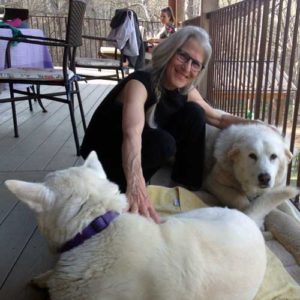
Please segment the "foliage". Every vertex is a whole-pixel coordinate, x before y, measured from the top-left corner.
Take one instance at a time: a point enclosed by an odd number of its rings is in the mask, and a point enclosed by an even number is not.
[[[240,2],[243,0],[219,0],[219,7],[223,7],[234,4],[238,2]]]
[[[160,9],[165,7],[169,4],[167,0],[137,0],[133,1],[127,0],[87,0],[88,6],[86,16],[93,18],[103,18],[110,19],[114,15],[115,9],[127,7],[134,9],[142,20],[158,20],[160,13]],[[47,14],[54,15],[64,15],[67,13],[68,5],[68,0],[0,0],[0,4],[5,4],[6,6],[13,7],[28,8],[30,12],[30,15],[43,15]]]

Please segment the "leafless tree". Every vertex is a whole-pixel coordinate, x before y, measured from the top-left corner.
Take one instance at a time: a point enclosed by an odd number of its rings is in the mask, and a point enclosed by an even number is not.
[[[243,0],[219,0],[219,7],[223,7],[234,4],[238,2],[240,2]]]

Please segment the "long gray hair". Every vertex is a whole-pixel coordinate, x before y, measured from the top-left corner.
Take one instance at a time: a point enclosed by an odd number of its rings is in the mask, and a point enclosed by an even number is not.
[[[194,26],[187,26],[180,29],[175,33],[171,35],[162,42],[156,47],[154,49],[152,55],[151,67],[150,68],[152,75],[152,80],[155,87],[158,98],[160,98],[161,91],[162,89],[162,85],[168,63],[175,54],[177,50],[183,46],[190,38],[194,38],[195,40],[199,42],[200,47],[204,50],[205,55],[203,65],[205,71],[212,53],[209,36],[207,32],[202,28]],[[203,76],[204,70],[197,75],[197,76],[189,85],[179,90],[183,94],[187,94],[193,86],[197,85],[200,81]]]

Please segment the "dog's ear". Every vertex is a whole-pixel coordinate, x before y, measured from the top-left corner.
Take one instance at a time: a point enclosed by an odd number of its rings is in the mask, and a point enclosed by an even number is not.
[[[236,155],[238,155],[240,151],[239,148],[238,148],[234,146],[228,151],[227,156],[227,157],[229,160],[233,160],[234,159]]]
[[[38,213],[45,211],[54,200],[55,198],[54,193],[50,190],[42,183],[31,183],[23,181],[15,180],[6,180],[5,183],[9,190],[16,195],[19,199],[25,203],[33,210]]]
[[[288,148],[285,148],[285,154],[287,158],[288,162],[289,163],[290,163],[293,157],[293,155]]]
[[[106,179],[106,174],[102,166],[102,165],[98,159],[97,155],[95,151],[91,151],[89,155],[85,161],[84,166],[88,168],[90,168],[94,170],[99,174],[101,178]]]

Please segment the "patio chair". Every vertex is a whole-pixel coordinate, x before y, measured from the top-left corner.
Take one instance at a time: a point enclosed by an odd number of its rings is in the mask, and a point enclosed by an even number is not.
[[[110,22],[111,30],[108,37],[89,36],[85,35],[82,37],[90,41],[89,42],[90,48],[99,49],[99,51],[95,50],[93,54],[98,54],[98,57],[77,57],[75,62],[77,69],[77,74],[84,76],[86,80],[97,79],[102,79],[115,80],[119,81],[124,78],[124,73],[128,71],[128,66],[138,70],[144,66],[144,46],[140,29],[137,16],[133,10],[127,9],[117,9],[115,15]],[[101,72],[85,72],[79,68],[95,69]],[[103,70],[115,70],[115,73],[103,75]],[[92,47],[94,43],[96,47]]]
[[[81,98],[77,80],[79,79],[75,72],[75,68],[74,64],[77,47],[82,44],[82,29],[84,16],[86,8],[86,3],[81,0],[70,0],[67,24],[66,35],[66,39],[57,39],[24,35],[16,38],[12,37],[0,37],[0,40],[4,40],[8,41],[6,52],[6,68],[0,71],[0,83],[9,83],[10,97],[6,98],[0,99],[0,103],[11,102],[15,137],[19,137],[18,130],[16,107],[16,102],[35,98],[39,99],[43,98],[63,103],[68,104],[70,116],[77,153],[79,156],[79,142],[74,113],[74,96],[76,93],[83,127],[86,131],[86,126]],[[10,55],[11,45],[16,42],[43,45],[50,47],[57,47],[58,50],[62,49],[62,69],[55,69],[49,68],[45,69],[33,68],[17,68],[11,67],[12,63]],[[63,92],[48,92],[40,93],[40,85],[61,86],[65,88]],[[27,89],[26,91],[17,89],[13,86],[18,83],[37,86],[36,90]],[[17,96],[14,94],[20,94]]]
[[[114,80],[119,81],[124,78],[124,70],[127,66],[124,66],[123,51],[117,47],[117,40],[104,37],[100,37],[94,36],[83,35],[82,38],[87,40],[91,43],[95,42],[97,46],[95,48],[94,55],[98,57],[76,57],[75,62],[76,69],[76,73],[87,80],[97,79],[108,80]],[[102,70],[114,70],[116,73],[103,74]],[[88,69],[91,71],[93,68],[97,72],[89,72],[83,69]],[[97,53],[97,49],[99,49]]]

